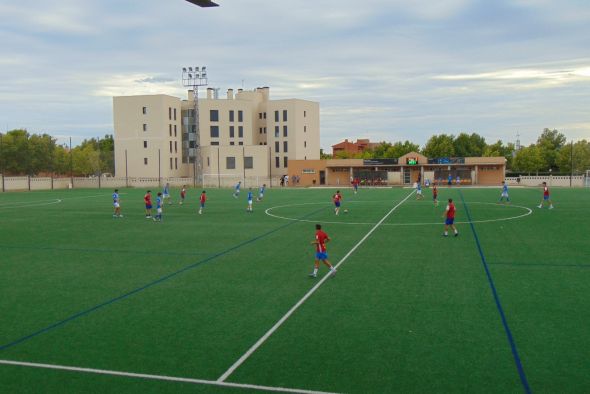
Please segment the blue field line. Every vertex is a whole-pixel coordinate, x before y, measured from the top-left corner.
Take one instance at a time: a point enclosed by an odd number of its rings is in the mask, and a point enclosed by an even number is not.
[[[42,246],[10,245],[0,245],[0,249],[18,249],[46,251],[55,251],[76,252],[99,253],[125,253],[130,254],[153,255],[188,256],[199,256],[209,254],[204,252],[189,252],[147,251],[125,250],[90,248],[76,248],[60,247]]]
[[[469,209],[463,197],[463,193],[459,190],[460,196],[477,246],[481,260],[483,266],[499,313],[501,317],[501,320],[509,342],[513,356],[525,393],[530,394],[531,390],[528,382],[526,376],[513,336],[510,329],[504,312],[491,274],[482,249],[477,233],[473,224]]]
[[[301,222],[295,221],[291,221],[274,229],[224,250],[213,255],[153,281],[145,285],[92,307],[72,315],[64,319],[32,333],[0,346],[0,351],[13,347],[35,337],[50,331],[76,319],[87,315],[102,308],[127,298],[142,291],[159,284],[181,274],[229,253],[292,225]],[[327,208],[323,207],[301,217],[303,219],[321,211]]]

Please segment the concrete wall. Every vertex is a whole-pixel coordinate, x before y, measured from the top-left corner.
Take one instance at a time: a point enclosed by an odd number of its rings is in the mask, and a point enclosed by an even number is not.
[[[548,186],[570,187],[570,176],[521,176],[519,183],[517,177],[506,177],[506,182],[510,185],[516,185],[527,186],[540,187],[542,184],[542,182],[547,182]],[[572,187],[585,187],[585,176],[573,176],[571,179],[571,183]]]

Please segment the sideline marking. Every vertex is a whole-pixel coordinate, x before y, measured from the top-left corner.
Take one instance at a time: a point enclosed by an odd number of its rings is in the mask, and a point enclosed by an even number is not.
[[[297,222],[293,221],[262,234],[219,252],[164,276],[154,280],[140,287],[134,289],[123,294],[73,314],[64,319],[49,325],[30,334],[21,337],[8,343],[0,344],[0,351],[7,349],[40,335],[66,324],[71,321],[89,314],[104,307],[127,298],[135,294],[159,284],[165,281],[217,258],[258,240],[283,229]],[[304,217],[312,215],[325,208],[324,207],[302,216]]]
[[[313,287],[272,327],[249,349],[223,374],[216,380],[219,382],[223,382],[238,368],[276,331],[314,292],[332,275],[329,272],[322,277],[322,279]],[[357,243],[333,268],[337,268],[345,262],[348,258],[379,226],[385,220],[400,206],[410,197],[415,193],[413,191],[396,205]]]
[[[49,364],[25,362],[6,360],[0,360],[0,364],[27,367],[47,369],[62,370],[73,372],[79,372],[96,374],[114,376],[118,376],[145,379],[177,382],[207,385],[228,387],[248,389],[253,389],[265,391],[276,392],[298,393],[305,394],[337,394],[327,392],[288,388],[236,383],[214,381],[210,380],[187,378],[169,376],[127,372],[108,370],[88,368]]]
[[[52,199],[50,200],[33,201],[25,202],[27,201],[21,202],[16,202],[10,203],[0,204],[0,209],[26,208],[29,207],[45,206],[57,204],[61,203],[63,199]]]
[[[512,204],[510,205],[502,205],[508,207],[520,208],[526,210],[525,214],[504,218],[490,219],[471,221],[459,221],[454,223],[458,224],[481,223],[487,223],[512,220],[519,219],[532,214],[533,210],[527,207]],[[305,203],[281,205],[268,208],[264,211],[267,215],[276,218],[285,220],[315,223],[317,220],[300,219],[277,215],[270,213],[273,209],[279,208],[318,204],[328,204],[323,202],[321,203]],[[382,226],[410,226],[433,225],[440,225],[442,222],[423,222],[421,223],[386,223]],[[368,222],[348,222],[326,221],[322,221],[322,223],[352,225],[373,225],[376,223]],[[501,206],[500,204],[488,202],[470,202],[470,204],[479,204],[486,205]],[[360,203],[373,202],[375,201],[350,201],[347,203]]]
[[[524,391],[528,394],[532,393],[531,392],[517,348],[510,329],[502,306],[490,271],[486,260],[476,231],[473,222],[469,222],[483,266],[486,274],[489,285],[492,291],[493,297],[503,325],[513,356]],[[459,191],[460,196],[469,221],[471,217],[469,209],[461,191]]]

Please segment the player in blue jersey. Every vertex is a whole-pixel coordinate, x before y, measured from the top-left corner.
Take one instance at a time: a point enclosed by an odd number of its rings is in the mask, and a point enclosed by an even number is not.
[[[234,190],[233,197],[237,199],[240,193],[241,181],[240,181],[235,185]]]
[[[253,212],[253,205],[252,207],[253,199],[253,195],[252,190],[250,187],[248,193],[247,198],[248,204],[247,208],[247,212]]]
[[[119,189],[115,189],[113,195],[112,193],[114,211],[113,216],[115,218],[120,218],[124,216],[121,214],[120,201],[118,190]]]
[[[502,181],[502,189],[501,196],[499,202],[499,203],[503,203],[504,198],[506,198],[506,203],[509,204],[510,202],[510,200],[508,190],[508,185],[504,182],[506,181]]]
[[[262,200],[264,197],[265,190],[266,186],[266,184],[264,184],[260,187],[259,188],[259,192],[258,194],[257,201],[262,201]]]
[[[161,222],[162,220],[162,216],[163,198],[163,194],[160,192],[158,192],[156,200],[156,209],[157,213],[153,219],[154,221]]]
[[[163,199],[163,203],[166,203],[164,202],[168,201],[168,204],[172,204],[170,194],[169,188],[170,189],[169,183],[166,183],[164,187],[162,195]]]
[[[423,199],[422,188],[421,183],[419,182],[417,182],[416,191],[416,198],[417,200],[421,200]]]

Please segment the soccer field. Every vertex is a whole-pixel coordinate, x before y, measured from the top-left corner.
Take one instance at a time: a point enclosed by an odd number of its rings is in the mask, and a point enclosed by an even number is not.
[[[590,392],[590,371],[588,366],[590,309],[590,189],[552,189],[553,210],[536,208],[542,196],[541,189],[511,188],[511,205],[499,205],[500,188],[440,188],[438,208],[433,206],[429,188],[420,202],[411,189],[380,189],[342,190],[344,211],[335,217],[331,202],[332,189],[269,189],[263,202],[254,202],[254,213],[246,213],[246,191],[236,200],[230,190],[207,189],[208,201],[203,215],[197,214],[200,189],[189,189],[186,204],[178,205],[178,190],[172,192],[173,205],[165,206],[162,223],[144,219],[143,190],[120,189],[123,218],[112,218],[111,190],[72,190],[0,194],[0,393],[180,393],[327,392],[350,393],[423,392]],[[329,278],[323,265],[317,279],[307,277],[313,268],[315,224],[320,222],[333,241],[327,244],[330,262],[339,264],[337,276]],[[442,237],[444,208],[448,197],[456,202],[459,237]]]

